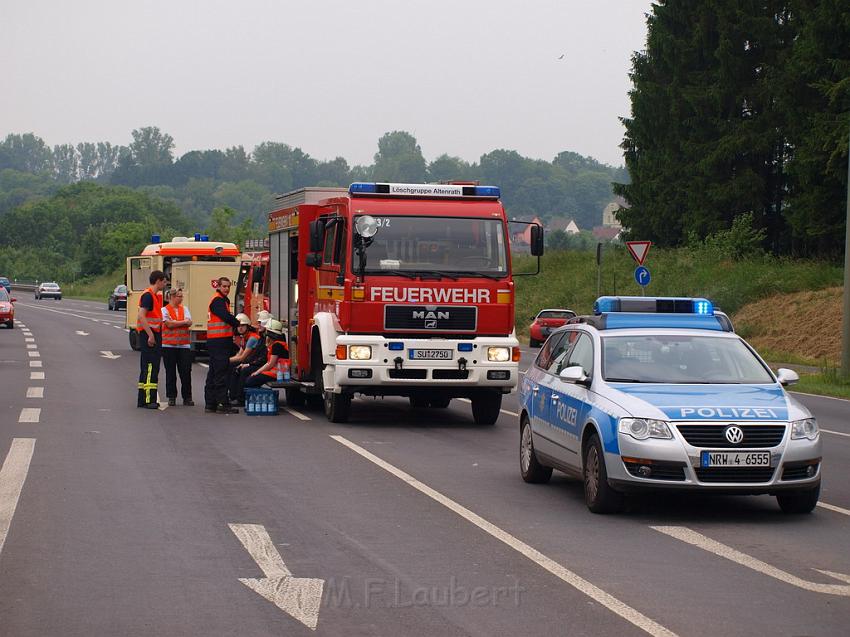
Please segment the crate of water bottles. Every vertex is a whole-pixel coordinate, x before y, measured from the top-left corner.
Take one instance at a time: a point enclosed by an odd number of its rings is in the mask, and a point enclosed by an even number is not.
[[[253,416],[263,416],[278,415],[278,409],[279,391],[265,388],[245,388],[245,401],[244,410],[246,415]]]

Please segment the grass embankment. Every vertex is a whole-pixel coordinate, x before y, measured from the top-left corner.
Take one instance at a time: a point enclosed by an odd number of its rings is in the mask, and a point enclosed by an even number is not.
[[[646,291],[649,296],[695,296],[706,297],[731,316],[747,304],[776,294],[816,290],[842,284],[842,271],[840,267],[821,262],[763,257],[735,261],[718,259],[702,252],[685,249],[666,250],[652,248],[645,265],[651,270],[652,280]],[[531,316],[544,307],[565,307],[580,313],[589,313],[597,296],[597,270],[594,252],[558,252],[544,254],[540,275],[516,278],[517,331],[526,336]],[[635,264],[624,246],[607,247],[603,256],[601,295],[641,295],[641,289],[633,278]],[[515,271],[533,271],[536,259],[521,256],[515,260]]]
[[[125,274],[123,268],[113,273],[87,279],[82,279],[73,283],[62,283],[63,291],[65,297],[96,301],[101,301],[106,304],[111,293],[115,286],[123,282]]]

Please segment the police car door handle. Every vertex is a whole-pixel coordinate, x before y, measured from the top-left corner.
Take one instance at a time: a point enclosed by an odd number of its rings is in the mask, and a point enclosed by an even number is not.
[[[539,391],[539,386],[535,385],[532,388],[532,392],[533,394],[537,394]]]
[[[551,399],[553,403],[554,402],[558,402],[559,401],[559,397],[557,394],[553,394]]]

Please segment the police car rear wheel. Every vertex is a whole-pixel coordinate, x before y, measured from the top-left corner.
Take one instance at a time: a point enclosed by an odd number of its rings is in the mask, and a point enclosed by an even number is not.
[[[524,481],[528,483],[547,483],[550,479],[553,471],[551,467],[547,467],[539,463],[534,451],[531,427],[526,417],[523,417],[521,428],[520,461],[521,475]]]
[[[601,444],[597,435],[593,434],[585,445],[583,474],[586,506],[594,513],[610,513],[620,511],[623,505],[623,495],[610,487],[607,480],[607,473]]]
[[[790,514],[804,514],[811,513],[815,508],[819,499],[820,489],[820,483],[814,489],[798,490],[777,494],[777,501],[783,513]]]

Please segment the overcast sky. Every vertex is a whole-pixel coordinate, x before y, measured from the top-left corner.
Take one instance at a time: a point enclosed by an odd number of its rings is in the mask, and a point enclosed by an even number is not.
[[[177,156],[189,150],[243,145],[249,151],[262,140],[287,142],[322,160],[342,155],[352,164],[371,162],[382,133],[399,129],[414,133],[428,161],[445,152],[471,161],[496,148],[514,149],[526,156],[550,160],[561,150],[571,150],[616,165],[623,163],[619,146],[624,132],[617,118],[628,114],[630,54],[645,47],[647,0],[457,0],[451,1],[289,0],[1,0],[0,11],[0,134],[34,132],[50,144],[104,140],[127,145],[131,129],[154,124],[175,138]]]

